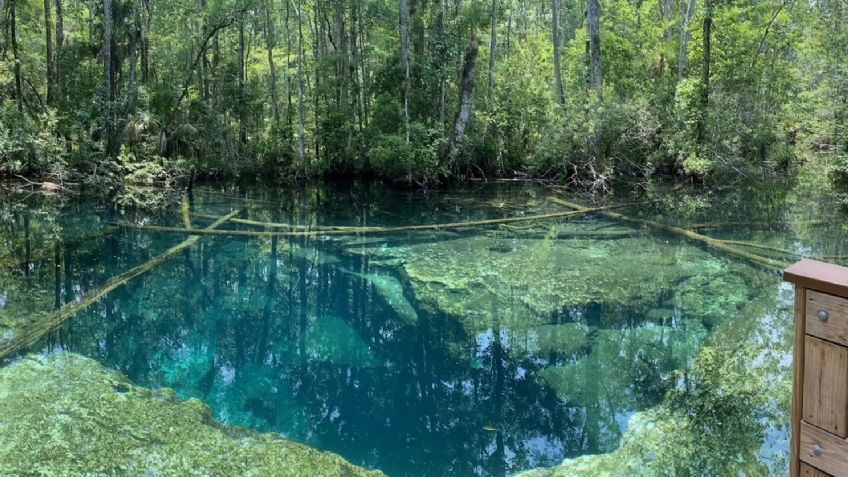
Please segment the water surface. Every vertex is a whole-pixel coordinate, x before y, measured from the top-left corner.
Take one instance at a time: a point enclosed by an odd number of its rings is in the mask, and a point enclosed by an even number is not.
[[[696,417],[710,397],[703,378],[710,375],[728,385],[727,407],[713,414],[728,445],[702,448],[703,462],[679,463],[698,475],[744,459],[751,474],[769,475],[784,466],[787,441],[791,293],[777,272],[665,234],[598,215],[498,226],[358,236],[306,237],[209,237],[79,314],[28,351],[77,353],[93,358],[143,386],[173,388],[181,398],[201,398],[223,423],[283,434],[289,438],[342,455],[352,462],[399,476],[500,475],[559,464],[564,459],[616,451],[636,414],[663,407]],[[103,233],[113,222],[183,226],[179,206],[162,211],[120,210],[89,198],[12,196],[5,197],[0,220],[0,337],[36,316],[75,300],[116,274],[143,263],[186,237],[134,228]],[[241,208],[240,217],[313,229],[330,225],[386,226],[451,222],[551,212],[562,208],[545,200],[553,191],[538,185],[492,185],[441,192],[400,192],[376,185],[309,187],[293,190],[207,185],[195,190],[190,203],[194,213],[219,216]],[[667,223],[692,226],[713,237],[764,244],[801,255],[843,255],[841,208],[828,195],[816,196],[796,183],[708,195],[682,192],[606,198],[606,202],[642,202],[621,212]],[[762,378],[767,398],[753,402],[732,385],[748,377],[718,369],[704,371],[705,350],[744,344],[756,355],[745,367]],[[795,259],[775,250],[745,248],[783,262]],[[727,449],[742,442],[752,451],[741,456]],[[246,224],[226,224],[231,230],[260,230]],[[193,217],[193,227],[204,227],[212,219]]]

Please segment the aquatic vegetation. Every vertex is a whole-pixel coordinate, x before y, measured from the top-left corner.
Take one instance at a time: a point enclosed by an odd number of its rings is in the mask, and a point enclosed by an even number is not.
[[[75,354],[60,354],[45,358],[31,355],[0,369],[0,428],[4,436],[0,443],[0,473],[7,475],[37,474],[42,475],[142,475],[151,474],[168,476],[211,475],[342,475],[361,476],[382,474],[352,465],[337,455],[316,450],[271,434],[261,434],[217,424],[206,405],[194,398],[181,403],[169,389],[152,390],[136,386],[119,374],[105,369],[93,360]]]
[[[533,240],[509,238],[470,237],[436,244],[411,245],[392,252],[403,254],[402,272],[422,305],[455,316],[471,330],[481,330],[493,327],[505,327],[513,329],[532,328],[547,324],[550,316],[568,309],[602,302],[609,307],[655,309],[678,284],[694,277],[708,282],[726,272],[727,262],[695,247],[679,243],[670,243],[649,237],[635,237],[612,240]],[[750,294],[749,288],[742,283],[733,296]],[[716,312],[715,308],[702,311],[702,315]],[[735,302],[715,305],[719,307],[732,306]],[[612,314],[605,319],[615,319]]]

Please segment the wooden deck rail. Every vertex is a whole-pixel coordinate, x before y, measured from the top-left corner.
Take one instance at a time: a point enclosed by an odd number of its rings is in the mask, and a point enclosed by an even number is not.
[[[795,284],[795,327],[790,456],[790,477],[809,477],[848,476],[848,382],[848,268],[818,261],[805,259],[784,270],[784,280]]]

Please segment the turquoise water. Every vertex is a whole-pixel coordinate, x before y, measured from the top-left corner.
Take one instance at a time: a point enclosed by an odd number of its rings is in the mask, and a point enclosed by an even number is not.
[[[180,398],[201,398],[221,423],[274,432],[394,476],[501,475],[560,464],[564,459],[618,452],[624,460],[628,433],[639,440],[633,419],[648,412],[682,423],[679,446],[698,446],[698,458],[678,462],[693,475],[720,475],[729,464],[756,476],[777,473],[786,462],[792,290],[781,284],[778,271],[610,217],[591,216],[496,226],[356,236],[250,238],[210,236],[90,307],[25,351],[79,353],[121,372],[141,386],[173,388]],[[9,337],[32,317],[78,299],[110,277],[143,263],[186,236],[125,227],[107,235],[92,234],[115,222],[183,226],[179,206],[163,211],[120,210],[89,199],[46,197],[18,198],[7,196],[0,222],[6,256],[0,265],[0,336]],[[285,190],[206,185],[191,196],[192,212],[218,216],[240,208],[242,218],[314,228],[331,225],[385,226],[451,222],[545,213],[563,209],[545,199],[553,192],[538,185],[489,185],[446,192],[401,192],[375,185],[320,187]],[[843,220],[836,201],[813,200],[790,184],[778,188],[713,195],[678,192],[675,199],[653,200],[651,195],[611,197],[606,201],[643,203],[620,212],[678,225],[712,224],[699,230],[712,237],[765,244],[801,255],[841,255],[846,245],[838,238]],[[788,264],[786,252],[739,247]],[[226,224],[230,230],[260,230],[247,224]],[[193,217],[193,226],[207,226],[212,219]],[[738,369],[728,366],[742,347]]]

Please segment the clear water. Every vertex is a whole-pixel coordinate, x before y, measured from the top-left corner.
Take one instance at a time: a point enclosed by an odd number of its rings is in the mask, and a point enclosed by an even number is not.
[[[203,399],[222,423],[275,432],[395,476],[500,475],[559,464],[563,459],[616,451],[634,414],[660,407],[698,409],[700,387],[687,376],[706,347],[752,347],[751,372],[762,378],[768,398],[716,417],[734,433],[720,437],[729,443],[742,442],[753,452],[742,457],[762,476],[782,467],[786,454],[791,294],[777,273],[693,244],[598,215],[526,225],[399,233],[369,237],[295,238],[203,237],[199,244],[112,293],[45,338],[29,351],[78,353],[93,358],[144,386],[173,388],[180,397]],[[0,217],[0,336],[36,314],[76,300],[110,277],[142,263],[185,238],[128,227],[106,236],[91,235],[114,222],[182,226],[179,208],[159,212],[123,211],[84,198],[22,197],[5,196]],[[216,216],[243,207],[242,217],[314,227],[321,225],[393,225],[448,222],[548,212],[559,209],[544,199],[552,192],[540,186],[491,185],[446,192],[400,192],[374,185],[276,190],[207,185],[194,192],[191,210]],[[827,196],[811,196],[801,184],[784,184],[778,187],[709,196],[681,193],[657,202],[648,196],[611,198],[617,202],[644,201],[624,213],[676,224],[719,223],[723,226],[702,232],[715,237],[758,242],[808,255],[841,255],[847,245],[841,238],[841,208]],[[705,448],[701,471],[741,458],[721,447]],[[762,248],[752,251],[787,262],[792,258]],[[249,225],[227,224],[228,229],[257,230]],[[210,224],[210,219],[193,218],[196,226]]]

